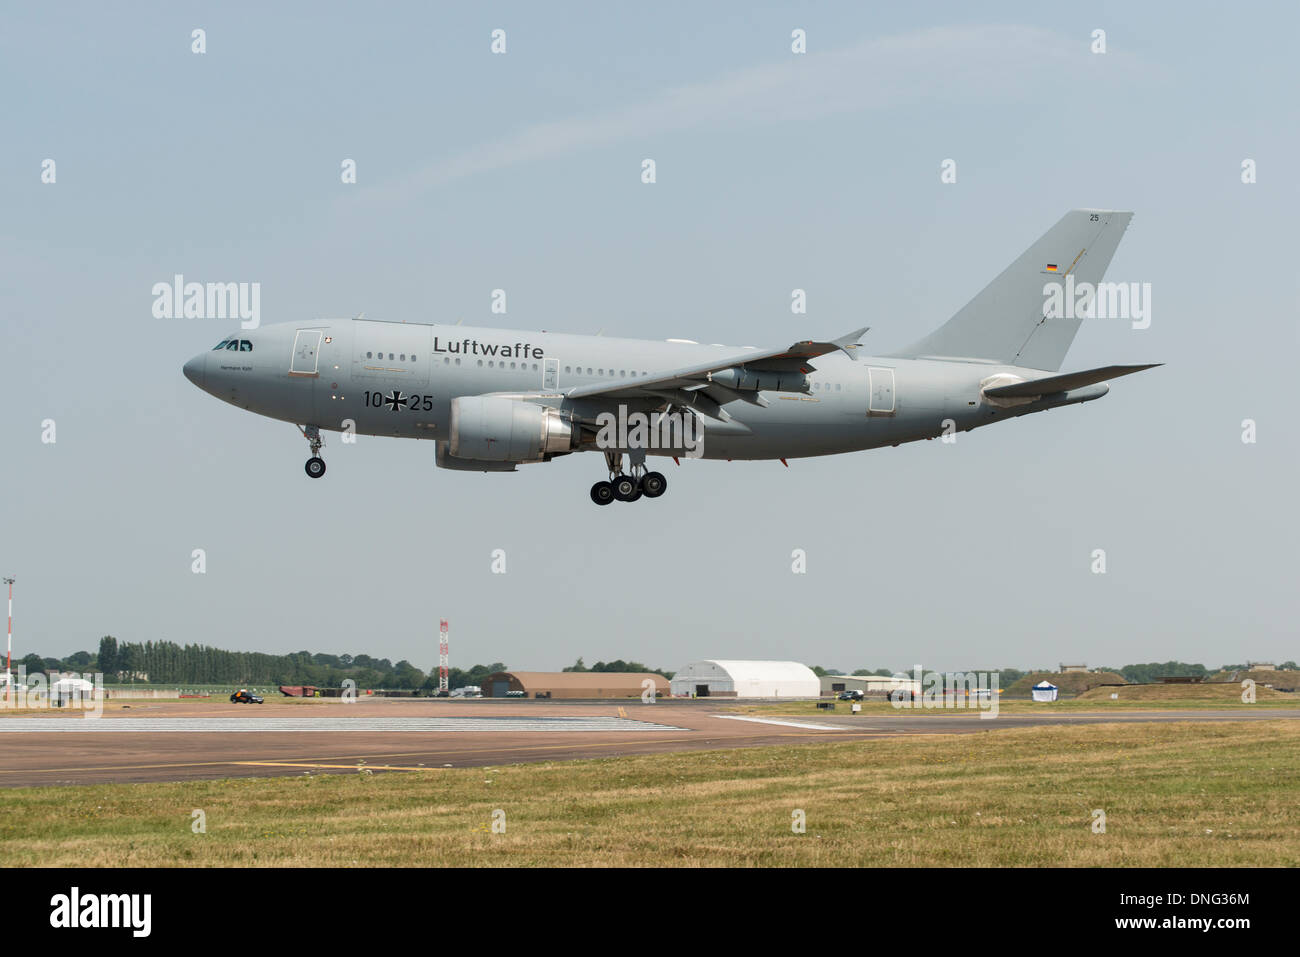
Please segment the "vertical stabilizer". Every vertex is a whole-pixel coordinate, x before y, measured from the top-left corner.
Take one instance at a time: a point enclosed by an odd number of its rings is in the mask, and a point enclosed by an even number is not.
[[[1075,283],[1100,283],[1133,214],[1128,211],[1076,209],[1066,215],[938,330],[893,355],[901,357],[932,356],[990,360],[1043,370],[1058,370],[1080,326],[1081,318],[1044,318],[1047,297],[1043,288],[1053,281],[1065,285],[1067,276],[1072,276]]]

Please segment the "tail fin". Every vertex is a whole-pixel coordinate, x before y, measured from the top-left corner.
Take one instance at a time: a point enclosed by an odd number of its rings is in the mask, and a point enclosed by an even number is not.
[[[1044,318],[1045,284],[1055,281],[1062,283],[1072,274],[1075,284],[1100,282],[1133,215],[1127,211],[1078,209],[1069,212],[936,332],[891,355],[902,357],[936,356],[990,360],[1042,370],[1058,370],[1080,326],[1081,318]]]

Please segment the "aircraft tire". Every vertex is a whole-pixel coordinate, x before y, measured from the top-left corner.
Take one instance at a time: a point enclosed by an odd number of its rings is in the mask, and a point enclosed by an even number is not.
[[[612,482],[614,497],[620,501],[633,501],[638,497],[639,487],[636,481],[630,475],[620,474]]]
[[[667,485],[666,477],[661,473],[651,471],[647,473],[642,479],[640,488],[643,494],[648,498],[657,498],[665,493]]]
[[[305,468],[306,474],[312,478],[320,478],[325,474],[326,468],[325,461],[316,455],[306,461]]]
[[[614,499],[615,495],[613,485],[609,482],[602,481],[596,483],[591,487],[590,496],[593,502],[598,505],[604,506],[610,504]]]

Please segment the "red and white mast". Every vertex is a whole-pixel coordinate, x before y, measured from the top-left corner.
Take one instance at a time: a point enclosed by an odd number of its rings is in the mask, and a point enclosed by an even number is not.
[[[441,619],[440,624],[439,669],[439,691],[444,694],[448,692],[448,674],[449,654],[448,623],[447,619]]]
[[[13,586],[15,579],[11,577],[4,577],[3,581],[8,585],[8,622],[5,679],[5,695],[7,700],[12,692],[12,620]]]

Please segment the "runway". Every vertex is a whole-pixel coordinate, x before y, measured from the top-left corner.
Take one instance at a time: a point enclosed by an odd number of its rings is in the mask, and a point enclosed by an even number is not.
[[[163,718],[71,718],[61,719],[18,717],[0,721],[0,733],[73,733],[144,734],[169,733],[201,734],[208,733],[353,733],[372,732],[395,733],[486,733],[570,732],[581,733],[638,731],[679,731],[683,728],[618,717],[580,716],[530,717],[516,716],[472,717],[339,717],[304,716],[295,718],[221,717]]]
[[[436,773],[449,768],[836,741],[863,742],[910,735],[966,734],[1045,725],[1184,721],[1205,722],[1300,719],[1300,708],[1016,714],[981,720],[978,712],[901,712],[801,716],[728,714],[713,701],[579,703],[518,701],[450,702],[426,699],[383,699],[348,705],[326,701],[269,700],[265,706],[239,706],[216,702],[167,701],[123,706],[111,701],[103,718],[89,720],[77,714],[0,715],[0,787],[190,780],[351,772]]]

